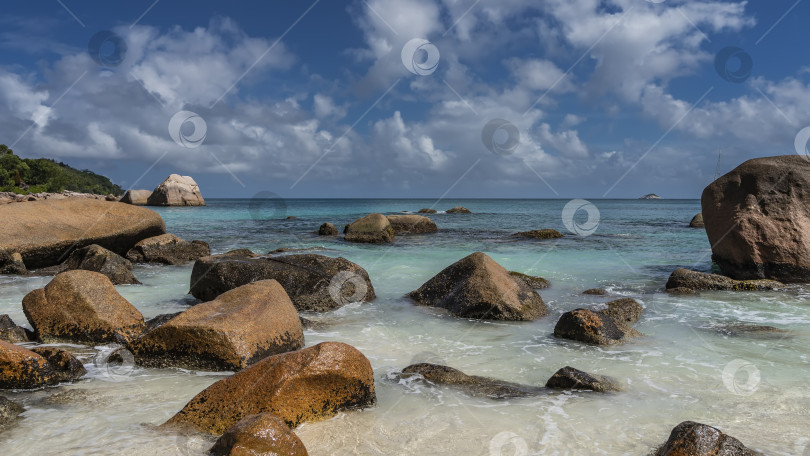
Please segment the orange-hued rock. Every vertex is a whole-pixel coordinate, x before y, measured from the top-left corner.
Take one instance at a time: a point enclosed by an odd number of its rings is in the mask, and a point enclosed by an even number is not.
[[[281,285],[276,280],[262,280],[230,290],[212,301],[194,306],[136,340],[129,347],[134,355],[136,363],[152,367],[165,367],[169,366],[208,370],[238,370],[268,356],[302,348],[304,341],[303,330],[300,319],[295,308]]]
[[[163,425],[168,426],[190,427],[213,434],[220,434],[246,416],[261,413],[272,413],[280,418],[292,428],[306,421],[316,421],[333,416],[342,410],[368,407],[376,403],[373,370],[367,358],[351,345],[335,342],[326,342],[301,350],[269,357],[225,379],[218,381],[197,395],[179,412]]]
[[[28,389],[56,383],[54,370],[44,357],[22,347],[0,340],[0,389]]]
[[[297,436],[280,418],[268,413],[261,413],[244,418],[225,431],[209,452],[212,456],[308,456],[307,451],[303,443]]]
[[[118,293],[108,277],[97,272],[81,270],[74,270],[58,274],[45,288],[32,291],[23,298],[23,309],[38,338],[44,342],[70,342],[88,344],[116,342],[127,343],[139,335],[145,327],[143,317],[140,312]]]
[[[0,251],[19,252],[28,270],[56,265],[64,261],[71,250],[93,244],[97,244],[120,255],[124,255],[140,240],[165,233],[165,225],[159,214],[152,210],[122,203],[83,198],[66,198],[68,199],[35,201],[24,204],[0,205],[0,218],[3,222],[3,227],[0,231]]]

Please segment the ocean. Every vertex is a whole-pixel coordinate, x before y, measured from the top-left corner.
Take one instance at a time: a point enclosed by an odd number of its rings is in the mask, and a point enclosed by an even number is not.
[[[704,231],[687,226],[700,207],[698,200],[594,200],[569,204],[569,200],[472,200],[342,199],[266,200],[209,199],[202,208],[157,208],[170,232],[188,240],[207,241],[215,254],[246,247],[260,254],[280,248],[314,249],[313,253],[344,257],[367,269],[378,297],[371,303],[354,303],[328,314],[302,314],[318,324],[305,332],[307,347],[325,341],[341,341],[355,346],[369,358],[374,369],[378,402],[376,407],[301,426],[296,431],[311,455],[646,455],[666,440],[672,428],[686,419],[712,425],[769,455],[810,455],[810,306],[808,286],[793,286],[774,292],[704,292],[696,296],[669,296],[662,291],[669,275],[677,266],[711,272],[711,250]],[[27,407],[23,420],[0,434],[3,455],[204,454],[216,439],[192,434],[177,434],[155,429],[202,389],[228,374],[173,369],[111,368],[101,361],[114,347],[75,347],[89,374],[74,384],[44,391],[2,393]],[[547,278],[553,286],[540,292],[551,314],[534,322],[479,322],[453,317],[440,310],[416,306],[404,296],[450,264],[473,252],[484,251],[507,269]],[[552,392],[531,398],[496,400],[470,396],[453,388],[400,379],[396,373],[410,364],[425,361],[445,364],[471,374],[539,386],[564,365],[614,378],[624,389],[619,393]],[[620,297],[635,297],[646,309],[635,328],[645,336],[620,346],[593,346],[552,337],[553,328],[561,313],[578,308],[590,308]],[[371,212],[393,214],[433,207],[439,234],[400,236],[389,245],[353,244],[315,234],[322,223],[331,222],[339,228]],[[181,266],[135,265],[134,274],[145,284],[118,286],[118,290],[148,318],[185,309],[196,301],[187,293],[192,264]],[[48,278],[0,276],[0,312],[27,326],[20,303],[26,292],[46,285]],[[715,326],[739,323],[774,326],[786,332],[731,336]],[[514,232],[553,227],[567,235],[561,239],[527,240],[511,237]],[[607,289],[608,297],[582,295],[583,290],[596,287]],[[443,214],[453,206],[466,206],[473,214]]]

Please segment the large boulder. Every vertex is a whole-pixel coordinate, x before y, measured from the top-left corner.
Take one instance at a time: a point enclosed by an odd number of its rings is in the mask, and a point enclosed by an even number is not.
[[[702,212],[697,214],[691,219],[689,226],[693,228],[705,228],[705,225]]]
[[[771,280],[762,279],[758,280],[736,280],[721,275],[704,273],[685,269],[683,268],[677,268],[670,276],[665,286],[667,290],[678,288],[683,288],[695,290],[714,290],[737,291],[754,291],[773,290],[784,286],[782,283]]]
[[[79,269],[98,272],[108,277],[115,285],[124,284],[140,284],[133,274],[131,262],[117,254],[96,244],[94,244],[73,251],[65,262],[55,268],[56,272],[60,272]]]
[[[517,279],[504,268],[482,252],[476,252],[447,267],[409,295],[418,305],[440,307],[459,317],[480,319],[522,321],[534,320],[547,314],[547,309],[541,297],[521,279]]]
[[[19,275],[23,275],[28,272],[22,257],[19,252],[11,252],[0,250],[0,274]]]
[[[213,299],[226,291],[258,280],[275,279],[281,284],[298,310],[322,312],[334,309],[353,302],[375,300],[375,292],[367,273],[362,267],[343,258],[333,258],[315,254],[305,254],[274,256],[258,256],[249,251],[235,251],[227,254],[205,257],[196,261],[192,271],[190,293],[197,298],[205,301]]]
[[[128,260],[138,263],[157,263],[169,265],[179,265],[194,261],[202,257],[210,255],[210,248],[208,244],[202,241],[196,240],[189,242],[182,239],[172,234],[163,234],[163,235],[152,237],[138,242],[126,255]]]
[[[156,188],[148,198],[147,203],[150,206],[205,206],[205,202],[201,194],[198,186],[194,179],[189,176],[181,176],[177,174],[171,174]]]
[[[139,335],[144,329],[144,321],[140,312],[118,293],[110,280],[104,275],[96,272],[81,270],[74,270],[58,274],[45,288],[32,291],[23,298],[23,309],[38,338],[44,342],[71,342],[87,344],[107,343],[112,342],[127,343]]]
[[[395,233],[388,219],[383,214],[374,213],[368,215],[353,222],[345,227],[344,232],[346,241],[360,243],[389,243],[393,241]]]
[[[0,251],[19,252],[28,269],[32,269],[58,265],[66,259],[70,251],[93,244],[97,244],[122,256],[140,240],[165,233],[165,225],[160,215],[150,209],[114,202],[81,198],[69,198],[61,200],[49,200],[18,204],[0,205],[0,218],[3,222],[3,227],[0,231]]]
[[[608,392],[619,391],[620,387],[609,377],[586,373],[586,372],[567,366],[558,370],[546,383],[546,387],[556,389],[590,390],[600,392]]]
[[[637,331],[620,322],[604,314],[584,309],[576,309],[576,310],[564,313],[554,327],[554,337],[579,341],[597,345],[609,345],[625,343],[629,338],[641,336]]]
[[[773,279],[788,283],[810,281],[810,161],[800,155],[790,155],[752,159],[745,162],[704,189],[701,201],[705,227],[713,253],[712,258],[725,275],[737,279]]]
[[[551,286],[550,282],[546,279],[542,277],[529,275],[514,271],[510,271],[509,274],[515,278],[521,280],[525,283],[530,287],[534,289],[545,289]]]
[[[302,348],[304,343],[303,329],[296,310],[281,285],[276,280],[263,280],[236,288],[221,295],[215,300],[194,306],[136,340],[129,346],[138,364],[150,367],[178,367],[214,371],[242,369],[268,356]]]
[[[434,384],[452,386],[461,390],[474,397],[486,397],[492,399],[503,399],[515,397],[526,397],[535,396],[544,392],[544,388],[503,381],[486,377],[469,375],[457,369],[451,367],[429,363],[418,363],[405,368],[400,375],[404,378],[408,378],[417,375]]]
[[[165,426],[189,426],[208,433],[220,434],[245,417],[259,413],[270,413],[279,417],[289,426],[293,428],[304,422],[320,420],[335,416],[339,411],[373,406],[376,402],[373,370],[367,358],[355,348],[343,343],[325,342],[302,350],[269,357],[231,376],[216,382],[193,398],[185,407],[167,422]]]
[[[58,382],[52,367],[45,358],[25,348],[0,340],[0,389],[29,389],[54,384]]]
[[[32,348],[31,351],[45,358],[52,368],[54,372],[54,379],[58,382],[72,382],[77,380],[84,376],[87,372],[82,363],[68,351],[54,347],[41,346]]]
[[[690,421],[685,421],[676,426],[671,432],[670,436],[666,443],[657,450],[654,456],[755,456],[759,454],[747,448],[738,440],[723,433],[714,427]]]
[[[209,452],[213,456],[270,456],[274,455],[285,456],[307,456],[308,453],[303,443],[287,425],[279,418],[267,412],[248,416],[244,418],[226,430],[223,435],[219,438]]]
[[[120,200],[120,202],[133,205],[140,206],[144,206],[148,204],[148,199],[151,195],[153,191],[147,190],[128,190],[125,194]]]
[[[418,215],[388,215],[387,218],[396,235],[407,234],[416,234],[433,233],[438,232],[438,227],[430,218]]]

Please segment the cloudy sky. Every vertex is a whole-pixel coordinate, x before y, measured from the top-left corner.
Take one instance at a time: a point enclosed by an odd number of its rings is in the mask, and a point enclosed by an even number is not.
[[[796,135],[810,123],[809,1],[556,0],[283,0],[270,2],[172,1],[91,2],[74,0],[7,3],[0,21],[0,140],[25,158],[47,157],[104,174],[123,187],[152,188],[171,172],[194,176],[206,197],[249,197],[266,190],[285,197],[409,197],[632,198],[653,192],[668,198],[697,198],[719,169],[724,173],[750,157],[796,153]]]

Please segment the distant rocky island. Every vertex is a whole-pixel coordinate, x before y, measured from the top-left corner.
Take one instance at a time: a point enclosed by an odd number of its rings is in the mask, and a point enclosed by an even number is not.
[[[646,200],[653,200],[662,199],[661,197],[653,193],[640,197],[639,199]]]

